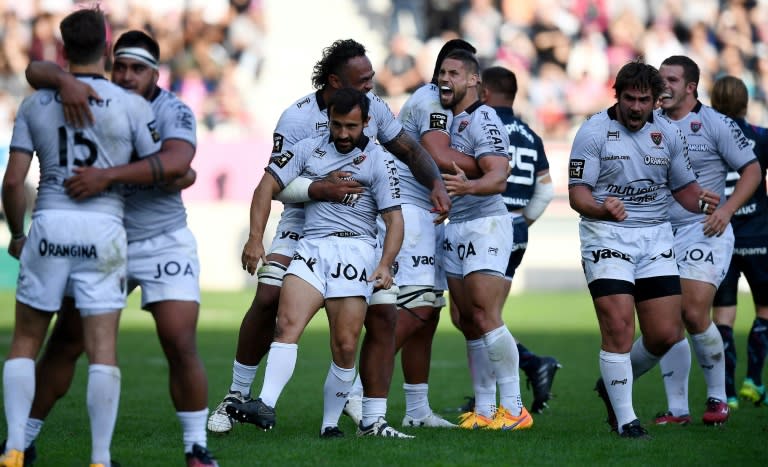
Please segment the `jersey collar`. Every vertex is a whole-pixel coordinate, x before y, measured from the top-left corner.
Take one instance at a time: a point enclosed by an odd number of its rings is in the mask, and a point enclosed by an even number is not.
[[[483,105],[481,101],[478,100],[469,106],[463,111],[467,113],[467,114],[471,114],[473,112],[482,105]]]

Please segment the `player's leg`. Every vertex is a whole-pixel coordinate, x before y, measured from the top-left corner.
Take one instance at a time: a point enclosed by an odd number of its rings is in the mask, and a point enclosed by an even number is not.
[[[0,459],[13,457],[20,458],[23,462],[23,454],[26,448],[26,427],[36,388],[35,365],[35,359],[43,343],[53,313],[36,309],[17,300],[15,311],[15,325],[9,352],[3,366],[3,396],[8,433],[4,456]]]
[[[85,351],[89,361],[86,401],[90,420],[92,444],[91,451],[91,464],[111,465],[110,446],[116,422],[121,388],[121,372],[117,365],[116,342],[120,312],[116,310],[98,310],[81,307]]]
[[[768,254],[763,243],[760,248],[754,248],[755,254],[744,257],[746,263],[743,270],[751,290],[756,312],[756,316],[749,333],[747,350],[748,358],[747,375],[738,395],[743,399],[758,404],[766,404],[766,392],[762,376],[765,360],[768,353]]]
[[[738,283],[739,278],[738,257],[734,255],[725,278],[718,288],[713,301],[712,318],[723,341],[725,361],[725,379],[727,402],[730,408],[734,409],[738,408],[738,400],[735,385],[735,372],[737,361],[737,352],[734,339],[733,327],[735,322],[737,307]]]
[[[324,386],[324,401],[323,420],[320,431],[322,437],[332,437],[344,436],[338,428],[338,420],[346,402],[345,394],[350,393],[355,375],[355,362],[357,354],[357,346],[365,317],[367,305],[363,296],[326,298],[325,305],[331,337],[330,341],[332,360]]]

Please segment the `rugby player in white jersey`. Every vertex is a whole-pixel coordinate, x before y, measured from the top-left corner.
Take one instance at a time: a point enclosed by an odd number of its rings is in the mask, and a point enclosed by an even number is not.
[[[462,415],[460,426],[467,429],[486,428],[508,430],[526,429],[533,425],[533,419],[523,406],[520,394],[518,356],[514,339],[504,323],[501,314],[508,289],[508,280],[505,273],[512,248],[512,223],[501,196],[505,188],[508,171],[507,151],[509,142],[504,126],[494,110],[479,101],[479,65],[474,55],[464,50],[455,50],[448,54],[441,64],[438,79],[441,105],[452,110],[454,116],[450,132],[451,147],[474,158],[482,173],[480,178],[468,179],[464,171],[454,164],[454,174],[443,174],[453,204],[443,243],[444,266],[450,292],[459,310],[461,330],[465,337],[476,403],[473,411]],[[493,379],[479,377],[488,373],[475,371],[481,366],[492,369]],[[496,402],[497,384],[500,402]]]
[[[583,268],[596,311],[602,339],[599,362],[601,376],[596,388],[608,411],[608,424],[625,438],[647,438],[648,434],[635,415],[632,402],[633,367],[630,357],[635,330],[634,309],[647,347],[657,359],[682,337],[680,282],[674,255],[672,229],[669,221],[668,207],[671,196],[689,211],[699,212],[701,199],[710,213],[720,198],[700,188],[690,167],[684,137],[667,119],[653,114],[653,108],[665,86],[655,67],[635,61],[623,66],[618,73],[614,85],[617,103],[608,109],[589,117],[578,130],[572,146],[569,164],[569,198],[571,207],[581,215],[579,227]],[[709,221],[698,228],[711,229]]]
[[[682,318],[689,334],[707,386],[706,409],[702,419],[704,424],[713,425],[725,423],[729,415],[725,386],[725,359],[722,339],[710,316],[710,311],[716,290],[727,272],[733,249],[734,237],[730,221],[733,215],[753,194],[761,179],[760,166],[744,134],[736,123],[698,100],[699,67],[689,58],[684,56],[671,56],[663,61],[659,71],[665,83],[665,90],[661,97],[661,107],[656,113],[671,120],[683,134],[687,142],[689,158],[699,183],[725,199],[708,219],[709,230],[702,231],[700,227],[704,215],[689,212],[675,202],[670,209],[670,219],[674,230],[675,250],[682,286]],[[688,378],[691,362],[688,340],[682,337],[660,361],[668,402],[668,410],[656,419],[657,424],[686,424],[690,422],[688,399]],[[726,174],[729,169],[736,170],[740,176],[729,198],[724,197]],[[632,359],[643,362],[648,355],[640,339],[633,348]]]
[[[195,118],[191,110],[172,93],[157,87],[159,47],[156,41],[142,31],[128,31],[120,36],[114,46],[113,82],[149,100],[156,117],[157,127],[162,143],[162,152],[151,164],[133,164],[102,170],[83,170],[67,181],[68,193],[78,199],[84,199],[116,182],[135,183],[125,188],[126,202],[124,222],[128,241],[128,292],[141,285],[142,307],[153,314],[160,342],[169,364],[169,387],[172,400],[182,427],[185,458],[189,466],[217,465],[207,448],[207,377],[196,347],[196,328],[199,312],[199,264],[194,236],[186,225],[186,213],[179,191],[162,182],[165,178],[189,172],[196,145]],[[77,332],[79,315],[69,301],[70,306],[63,307],[43,357],[38,364],[38,373],[53,384],[38,387],[30,416],[27,444],[32,442],[57,399],[66,393],[73,375],[75,362],[82,351],[82,338]],[[92,92],[94,100],[100,96],[52,63],[31,63],[26,73],[35,87],[59,87],[71,120],[86,123],[92,115],[84,114],[82,104]]]
[[[302,139],[328,134],[327,103],[336,91],[343,87],[352,87],[367,93],[370,100],[370,122],[364,131],[369,138],[378,140],[385,148],[399,159],[406,161],[419,182],[429,187],[433,205],[442,220],[447,214],[450,203],[437,167],[426,151],[404,131],[386,104],[371,92],[374,72],[363,46],[352,39],[337,41],[324,50],[322,59],[314,66],[313,83],[318,90],[300,99],[283,112],[274,133],[273,157],[278,156]],[[267,260],[258,271],[259,280],[255,297],[241,324],[229,392],[209,417],[208,429],[213,432],[227,432],[232,429],[232,420],[226,409],[231,403],[242,403],[248,400],[259,362],[268,351],[275,331],[275,318],[282,279],[302,232],[304,215],[300,205],[286,203]],[[360,374],[368,407],[348,412],[359,425],[363,409],[374,421],[386,413],[386,400],[394,366],[394,332],[396,317],[396,288],[375,293],[369,305],[360,359]],[[338,424],[332,420],[340,415],[346,401],[346,395],[339,397],[340,409],[335,403],[326,408],[324,418],[329,426]],[[329,384],[339,376],[328,372]],[[337,199],[333,196],[323,195],[315,199]],[[356,195],[353,183],[353,187],[347,189],[350,196]],[[257,271],[254,263],[252,268],[246,268],[251,275]],[[307,194],[304,188],[301,198]]]
[[[740,399],[758,405],[765,404],[765,388],[762,377],[766,355],[768,351],[768,194],[766,188],[765,174],[768,167],[768,128],[753,125],[746,121],[749,96],[747,88],[742,80],[733,76],[724,76],[715,81],[710,95],[712,107],[735,121],[743,131],[760,163],[762,173],[760,185],[749,201],[735,212],[731,221],[735,239],[733,253],[728,271],[718,289],[713,302],[713,319],[723,340],[725,352],[726,393],[728,406],[732,409],[738,408]],[[747,367],[746,376],[737,395],[735,383],[735,370],[737,362],[737,354],[733,331],[736,315],[739,277],[743,274],[749,285],[756,313],[747,341]],[[725,195],[729,196],[740,177],[736,171],[729,170],[726,181]]]
[[[3,394],[9,438],[0,465],[18,467],[24,466],[25,432],[36,385],[35,359],[42,345],[50,321],[68,290],[82,316],[84,346],[89,362],[86,400],[91,423],[91,466],[111,466],[110,446],[116,420],[120,393],[120,371],[117,366],[116,339],[120,310],[124,307],[126,294],[126,235],[122,220],[124,202],[120,193],[110,190],[88,200],[76,201],[68,196],[63,185],[77,167],[93,166],[105,168],[129,162],[133,152],[144,158],[161,149],[152,110],[145,100],[114,85],[103,77],[107,49],[105,19],[101,11],[96,8],[79,10],[62,19],[60,28],[70,71],[89,84],[100,94],[101,100],[90,100],[96,124],[79,130],[65,122],[58,94],[51,90],[37,91],[22,102],[15,122],[8,167],[3,183],[2,196],[12,240],[8,252],[21,260],[16,295],[16,321],[9,354],[3,368]],[[26,206],[23,184],[34,153],[40,162],[40,183],[28,239],[24,234],[24,214]]]
[[[271,346],[261,393],[256,400],[228,405],[228,412],[242,421],[270,430],[275,424],[275,407],[281,392],[293,374],[297,357],[298,341],[306,326],[319,309],[325,305],[330,328],[332,361],[329,372],[337,378],[326,380],[324,391],[325,406],[350,390],[353,383],[358,340],[374,285],[385,290],[393,285],[392,267],[403,238],[403,222],[400,206],[400,189],[394,159],[363,132],[369,121],[369,107],[372,102],[364,92],[351,88],[344,88],[337,91],[328,103],[330,137],[322,135],[302,140],[272,159],[255,191],[251,205],[249,240],[244,249],[242,259],[244,268],[254,271],[260,261],[266,261],[263,238],[272,198],[297,176],[318,179],[333,171],[344,170],[365,188],[353,202],[345,204],[323,201],[311,202],[304,204],[305,220],[303,232],[283,279],[277,315],[276,335]],[[381,415],[370,427],[359,423],[357,436],[378,436],[410,438],[388,426]],[[324,438],[343,436],[335,420],[329,420],[324,416],[320,434]],[[377,230],[376,219],[379,214],[387,227],[381,254],[377,264]]]

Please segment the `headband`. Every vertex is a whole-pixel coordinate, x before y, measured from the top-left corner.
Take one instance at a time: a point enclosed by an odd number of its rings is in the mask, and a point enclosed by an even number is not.
[[[158,69],[158,60],[150,54],[146,49],[139,47],[126,47],[117,50],[114,54],[116,59],[122,57],[133,59],[141,62],[156,70]]]

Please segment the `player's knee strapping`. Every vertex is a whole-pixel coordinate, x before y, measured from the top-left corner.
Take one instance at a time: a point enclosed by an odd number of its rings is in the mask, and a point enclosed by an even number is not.
[[[263,284],[281,287],[285,273],[286,273],[287,267],[275,261],[270,261],[257,270],[258,282]]]
[[[369,305],[387,305],[396,304],[399,293],[399,289],[397,285],[393,285],[388,289],[379,289],[375,290],[370,299]]]
[[[425,307],[434,308],[437,296],[431,288],[426,288],[418,286],[403,286],[400,290],[399,296],[397,298],[397,306],[409,313],[414,317],[423,322],[427,322],[433,318],[427,319],[411,311],[416,308]]]

